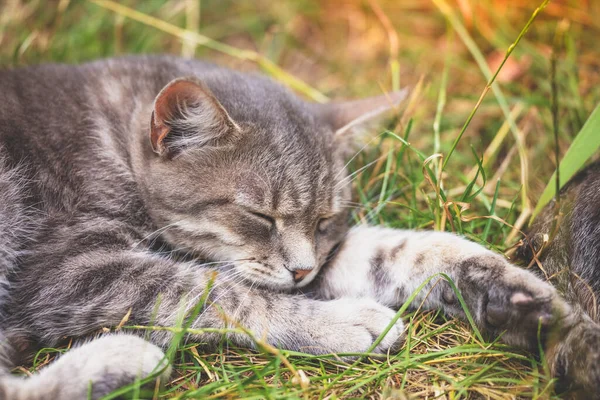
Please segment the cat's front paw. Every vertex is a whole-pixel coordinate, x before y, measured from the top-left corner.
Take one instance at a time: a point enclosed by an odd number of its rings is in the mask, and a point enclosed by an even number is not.
[[[487,333],[496,334],[502,333],[504,342],[528,348],[537,348],[539,327],[543,335],[569,313],[570,308],[559,296],[553,287],[526,270],[513,266],[500,256],[490,253],[490,254],[474,256],[466,259],[460,265],[457,284],[477,324]],[[444,300],[457,306],[455,296],[447,286],[442,296]]]
[[[312,320],[317,323],[309,334],[316,343],[303,350],[312,353],[363,353],[369,351],[382,332],[386,330],[396,316],[396,312],[370,299],[342,298],[321,303],[323,307],[317,317]],[[371,352],[383,354],[397,350],[402,342],[402,338],[404,327],[400,318],[390,329],[378,345]]]

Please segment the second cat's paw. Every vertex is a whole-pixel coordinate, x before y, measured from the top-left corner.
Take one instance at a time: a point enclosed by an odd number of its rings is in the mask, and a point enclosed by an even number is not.
[[[569,312],[569,307],[558,295],[553,287],[526,270],[513,266],[501,257],[492,253],[484,255],[475,256],[462,261],[457,283],[479,327],[488,333],[497,334],[502,333],[504,341],[511,344],[531,348],[537,347],[538,327],[544,334]],[[446,288],[443,298],[455,300],[452,294],[448,294]]]

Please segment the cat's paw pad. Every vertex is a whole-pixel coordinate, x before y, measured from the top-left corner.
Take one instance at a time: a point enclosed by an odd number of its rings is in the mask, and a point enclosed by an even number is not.
[[[532,294],[510,287],[502,287],[501,292],[506,292],[515,291],[507,296],[502,294],[498,295],[494,293],[488,296],[487,306],[485,308],[485,319],[486,323],[495,328],[505,328],[512,324],[522,324],[522,326],[533,327],[539,324],[543,327],[550,325],[554,318],[552,312],[552,297],[536,297]]]
[[[488,332],[498,334],[504,331],[504,339],[513,344],[523,345],[532,344],[537,340],[538,328],[544,331],[551,326],[568,311],[564,302],[560,301],[556,291],[552,286],[528,271],[512,265],[498,255],[490,254],[466,259],[461,266],[463,279],[459,286],[478,324]]]

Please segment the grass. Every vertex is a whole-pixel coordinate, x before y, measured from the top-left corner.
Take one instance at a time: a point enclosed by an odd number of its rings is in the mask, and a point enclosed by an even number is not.
[[[236,2],[232,0],[129,0],[116,3],[104,0],[9,1],[0,6],[0,64],[14,66],[43,62],[78,62],[126,53],[164,52],[205,58],[243,70],[261,70],[313,100],[371,95],[410,84],[414,89],[410,104],[384,133],[374,132],[369,145],[352,162],[356,200],[353,219],[400,228],[450,230],[503,253],[517,242],[538,198],[556,168],[555,144],[562,156],[600,100],[600,66],[597,59],[600,25],[592,16],[600,13],[600,4],[591,0],[555,0],[546,5],[528,0],[453,0],[353,1],[320,0]],[[179,345],[175,350],[175,374],[164,390],[152,395],[159,398],[433,398],[552,398],[552,383],[538,359],[502,344],[483,342],[469,325],[431,312],[404,313],[408,339],[400,352],[379,360],[364,356],[359,363],[345,364],[334,355],[317,357],[266,348],[256,353],[224,345],[207,355],[197,345]],[[47,364],[60,349],[45,349],[25,371],[31,372]],[[552,98],[557,98],[554,114]]]

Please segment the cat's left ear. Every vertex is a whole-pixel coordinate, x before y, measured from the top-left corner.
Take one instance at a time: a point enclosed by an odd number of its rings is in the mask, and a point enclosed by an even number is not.
[[[356,100],[315,105],[317,115],[322,121],[330,126],[338,137],[346,136],[352,133],[381,123],[384,119],[388,118],[390,113],[398,109],[401,104],[408,98],[409,90],[405,88],[401,90],[373,97]]]
[[[225,109],[209,89],[201,82],[194,77],[175,79],[165,86],[156,97],[150,123],[150,140],[154,152],[160,155],[166,155],[171,157],[189,148],[208,147],[215,147],[236,136],[240,132],[240,128],[231,118]]]

